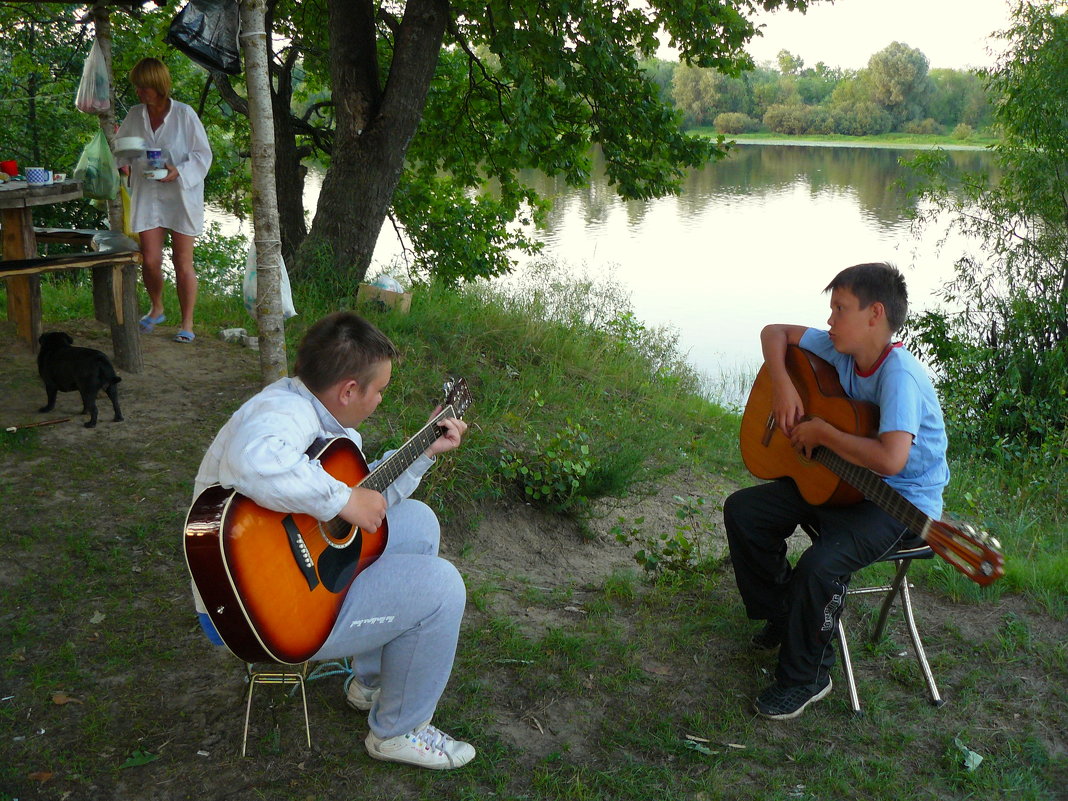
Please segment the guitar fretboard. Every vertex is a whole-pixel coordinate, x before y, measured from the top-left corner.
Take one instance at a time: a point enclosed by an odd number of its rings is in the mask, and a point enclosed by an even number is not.
[[[366,476],[359,486],[383,493],[428,447],[442,435],[443,431],[438,424],[444,419],[457,416],[453,407],[448,405],[400,448]],[[325,533],[336,539],[343,539],[352,525],[339,516],[321,524]]]
[[[872,471],[850,462],[825,447],[820,447],[813,453],[813,459],[822,464],[863,494],[868,499],[906,526],[916,536],[925,538],[932,519],[921,510],[888,485],[880,476]]]
[[[443,429],[438,425],[442,420],[456,416],[451,405],[444,409],[393,454],[372,471],[359,486],[382,492],[388,487],[415,462],[424,451],[443,434]]]

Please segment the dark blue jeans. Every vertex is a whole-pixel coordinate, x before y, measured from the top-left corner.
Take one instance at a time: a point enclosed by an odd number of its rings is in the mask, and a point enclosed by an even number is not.
[[[785,687],[823,681],[834,662],[833,640],[851,574],[893,552],[906,532],[904,525],[868,501],[843,507],[814,506],[804,501],[790,478],[742,489],[729,496],[724,505],[724,521],[737,583],[749,619],[775,621],[784,627],[784,639],[780,648],[776,680]],[[820,534],[792,567],[788,561],[786,541],[803,522],[815,528]]]

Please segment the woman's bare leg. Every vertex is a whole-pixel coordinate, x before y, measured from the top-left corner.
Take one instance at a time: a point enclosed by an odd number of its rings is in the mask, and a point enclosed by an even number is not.
[[[195,237],[171,231],[172,247],[172,259],[175,271],[177,290],[181,313],[181,323],[180,330],[192,332],[193,328],[193,315],[197,296],[198,282],[193,263],[193,257]]]
[[[164,282],[162,270],[163,246],[165,231],[162,227],[139,232],[139,237],[142,256],[142,279],[150,299],[151,305],[149,316],[156,319],[164,313],[163,298],[163,292]]]

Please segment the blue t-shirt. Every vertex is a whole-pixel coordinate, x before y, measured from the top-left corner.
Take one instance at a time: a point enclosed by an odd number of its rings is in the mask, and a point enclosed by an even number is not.
[[[801,338],[800,346],[832,364],[848,397],[876,404],[879,408],[879,434],[892,431],[905,431],[913,435],[913,443],[904,469],[896,475],[884,477],[889,485],[933,519],[939,519],[942,512],[942,493],[950,478],[946,456],[947,440],[942,412],[933,385],[920,362],[902,347],[893,347],[870,374],[862,375],[858,371],[853,357],[837,352],[826,331],[809,328]]]

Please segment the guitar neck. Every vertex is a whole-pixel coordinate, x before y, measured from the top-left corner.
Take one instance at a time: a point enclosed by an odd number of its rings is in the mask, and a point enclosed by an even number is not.
[[[852,463],[825,447],[820,447],[815,451],[813,458],[858,490],[868,499],[906,526],[913,535],[926,539],[932,519],[890,486],[878,475],[872,471]]]
[[[421,454],[444,433],[439,424],[442,420],[456,416],[454,408],[450,405],[447,406],[399,449],[370,472],[361,483],[361,487],[383,492],[418,459]]]

